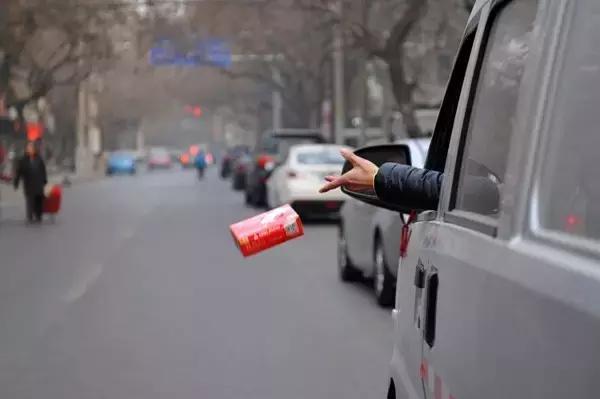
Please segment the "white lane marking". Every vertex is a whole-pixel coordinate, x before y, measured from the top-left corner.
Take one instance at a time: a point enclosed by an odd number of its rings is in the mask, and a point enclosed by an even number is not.
[[[135,233],[134,229],[124,229],[120,234],[122,239],[125,240],[129,240],[133,238],[135,234]]]
[[[101,274],[103,270],[103,264],[97,264],[87,270],[84,275],[75,282],[67,292],[64,299],[67,303],[73,303],[80,299],[94,283],[98,278]]]

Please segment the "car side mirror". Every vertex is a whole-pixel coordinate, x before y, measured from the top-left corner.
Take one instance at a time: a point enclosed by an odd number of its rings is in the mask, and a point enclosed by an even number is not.
[[[408,165],[411,165],[410,148],[405,144],[385,144],[366,147],[358,149],[354,153],[360,157],[369,160],[379,167],[385,163],[390,162]],[[346,187],[342,187],[342,191],[351,197],[374,206],[403,213],[408,213],[414,208],[403,206],[400,204],[394,204],[383,201],[378,198],[374,190],[366,191],[355,191],[351,190]],[[352,165],[346,160],[341,173],[345,173],[352,169]]]

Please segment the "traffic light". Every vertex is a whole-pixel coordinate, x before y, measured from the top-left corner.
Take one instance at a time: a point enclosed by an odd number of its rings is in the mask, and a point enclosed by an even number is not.
[[[187,105],[185,108],[185,112],[188,114],[190,114],[195,117],[198,118],[202,117],[203,113],[202,108],[198,105]]]

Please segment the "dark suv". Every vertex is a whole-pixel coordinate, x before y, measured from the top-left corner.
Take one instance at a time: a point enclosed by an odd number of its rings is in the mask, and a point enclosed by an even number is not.
[[[318,130],[300,129],[283,129],[264,134],[253,154],[253,161],[247,173],[245,193],[245,199],[247,204],[255,206],[265,206],[266,200],[266,182],[274,165],[278,164],[286,158],[289,148],[294,145],[301,144],[326,143],[326,141]]]

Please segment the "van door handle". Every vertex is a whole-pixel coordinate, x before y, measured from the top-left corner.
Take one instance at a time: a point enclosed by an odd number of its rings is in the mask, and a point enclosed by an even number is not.
[[[423,289],[425,286],[425,267],[421,260],[419,259],[415,270],[414,283],[415,287],[419,289]]]
[[[427,278],[426,291],[426,307],[425,320],[423,332],[424,338],[427,343],[430,347],[433,347],[435,341],[436,329],[437,300],[438,296],[438,284],[439,286],[438,270],[433,266]]]
[[[414,282],[415,288],[415,293],[413,313],[413,320],[417,329],[421,329],[421,317],[422,319],[420,308],[422,296],[422,291],[425,286],[425,276],[426,272],[425,267],[420,258],[415,269]]]

